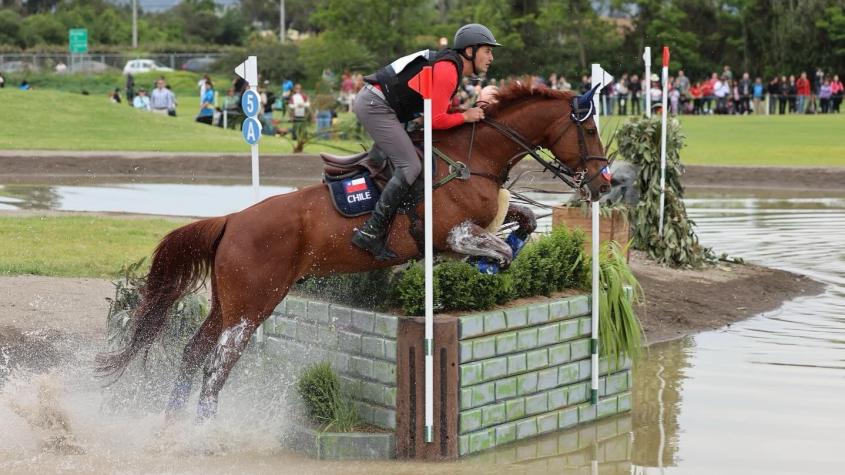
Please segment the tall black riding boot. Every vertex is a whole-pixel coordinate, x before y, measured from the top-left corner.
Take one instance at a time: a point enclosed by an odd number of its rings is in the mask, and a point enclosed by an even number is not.
[[[360,229],[356,230],[352,238],[352,243],[359,247],[373,254],[377,260],[387,260],[396,259],[397,255],[387,247],[385,241],[390,224],[398,208],[407,194],[410,187],[398,172],[387,182],[373,211],[371,216]]]

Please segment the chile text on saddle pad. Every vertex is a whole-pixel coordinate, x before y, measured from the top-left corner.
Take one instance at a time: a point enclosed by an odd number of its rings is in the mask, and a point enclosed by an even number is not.
[[[362,215],[372,211],[379,198],[380,194],[369,174],[365,173],[354,177],[328,183],[332,199],[334,206],[342,215],[350,217]]]

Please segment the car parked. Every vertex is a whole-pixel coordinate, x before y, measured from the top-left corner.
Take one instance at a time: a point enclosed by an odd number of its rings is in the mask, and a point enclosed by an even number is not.
[[[67,69],[68,72],[75,73],[102,73],[112,69],[108,65],[102,62],[90,60],[84,60],[72,63],[71,63]]]
[[[217,61],[217,58],[203,57],[190,59],[181,65],[181,69],[183,70],[200,73],[206,73],[211,71]]]
[[[172,72],[173,69],[162,65],[151,59],[137,59],[128,61],[123,69],[123,74],[136,74],[154,71],[167,72]]]
[[[8,61],[0,64],[0,72],[8,73],[29,72],[36,72],[40,69],[37,65],[23,61]]]

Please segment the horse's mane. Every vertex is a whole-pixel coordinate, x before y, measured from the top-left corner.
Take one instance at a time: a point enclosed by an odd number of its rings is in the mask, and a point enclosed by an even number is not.
[[[576,95],[569,91],[562,91],[556,90],[546,87],[536,87],[520,82],[516,82],[499,90],[496,94],[496,98],[498,102],[491,104],[485,107],[485,115],[494,116],[503,110],[517,103],[526,99],[534,98],[557,99],[569,100]]]

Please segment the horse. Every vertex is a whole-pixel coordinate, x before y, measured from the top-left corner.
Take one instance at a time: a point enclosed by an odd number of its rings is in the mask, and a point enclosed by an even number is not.
[[[390,261],[380,261],[350,243],[353,232],[367,217],[345,218],[334,209],[325,184],[315,184],[286,194],[270,197],[241,211],[224,216],[200,220],[170,231],[156,247],[140,302],[130,321],[131,338],[123,349],[99,354],[96,359],[98,374],[119,378],[136,355],[146,353],[164,326],[167,312],[181,296],[210,280],[211,304],[208,316],[184,348],[176,382],[165,410],[168,421],[184,410],[197,370],[204,367],[197,411],[198,420],[208,418],[217,412],[218,394],[256,329],[271,313],[297,280],[305,277],[366,271],[401,264],[419,255],[418,242],[411,236],[411,221],[398,215],[391,225],[387,244],[399,257]],[[536,153],[541,147],[551,152],[552,158],[544,165],[593,201],[609,189],[608,163],[592,115],[592,95],[595,89],[584,96],[518,84],[499,91],[497,103],[487,106],[485,121],[433,134],[438,148],[452,157],[465,157],[470,172],[465,180],[453,180],[433,191],[433,243],[435,250],[494,255],[505,268],[513,256],[507,243],[484,229],[498,213],[497,197],[511,167],[528,154],[540,160]],[[507,212],[510,221],[525,221],[524,213],[514,207]],[[436,167],[435,181],[449,173],[446,167]],[[415,211],[422,216],[424,203],[419,203]]]

